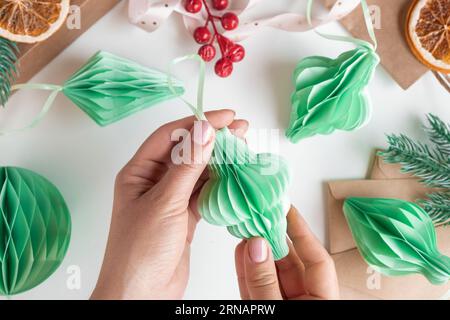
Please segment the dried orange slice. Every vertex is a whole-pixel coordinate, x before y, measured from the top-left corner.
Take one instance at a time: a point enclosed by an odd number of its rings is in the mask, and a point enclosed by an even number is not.
[[[33,43],[45,40],[58,30],[64,22],[68,14],[70,5],[70,0],[0,0],[0,36],[16,42]]]
[[[415,0],[411,6],[408,13],[406,25],[406,36],[408,43],[416,57],[424,64],[434,70],[446,73],[450,73],[450,0]]]

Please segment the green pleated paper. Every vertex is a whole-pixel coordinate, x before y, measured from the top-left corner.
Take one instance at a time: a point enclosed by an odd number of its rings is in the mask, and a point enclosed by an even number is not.
[[[55,186],[43,177],[29,170],[11,167],[0,167],[0,174],[0,280],[0,294],[9,296],[23,292],[33,288],[45,281],[60,265],[66,253],[69,244],[71,231],[71,223],[69,211],[62,196]]]
[[[61,91],[76,105],[80,108],[93,120],[102,127],[118,121],[137,112],[150,107],[156,104],[183,95],[184,89],[182,83],[167,74],[145,67],[134,62],[106,52],[100,51],[90,58],[86,64],[74,74],[62,85],[34,83],[18,84],[14,85],[11,90],[29,89],[50,91],[51,92],[40,113],[27,126],[17,129],[0,131],[0,136],[26,130],[35,126],[44,118],[51,108],[57,96]]]
[[[319,134],[325,135],[337,130],[351,131],[361,127],[370,119],[371,111],[371,102],[367,87],[380,60],[373,47],[367,43],[367,45],[359,44],[358,48],[345,52],[335,59],[318,56],[308,57],[300,61],[294,73],[295,91],[291,97],[292,109],[289,127],[286,132],[286,136],[293,142]]]
[[[435,228],[432,221],[423,209],[417,205],[406,201],[394,199],[362,198],[349,198],[345,201],[343,209],[354,239],[361,254],[368,264],[381,273],[390,276],[398,276],[416,273],[422,274],[433,284],[444,284],[450,279],[450,258],[441,254],[437,249]]]
[[[287,255],[289,251],[286,240],[286,231],[287,227],[286,216],[291,204],[287,192],[289,181],[289,173],[287,163],[277,155],[267,153],[255,154],[251,152],[245,142],[231,134],[229,130],[225,128],[217,132],[213,157],[209,166],[210,178],[203,187],[199,196],[198,207],[201,216],[209,223],[220,226],[226,226],[230,233],[239,238],[264,237],[271,246],[275,260],[281,259]]]
[[[96,54],[63,85],[63,93],[79,107],[97,123],[102,126],[108,125],[132,114],[161,102],[184,94],[184,89],[181,83],[175,79],[171,80],[172,89],[169,85],[169,79],[167,74],[142,66],[134,62],[103,51]]]

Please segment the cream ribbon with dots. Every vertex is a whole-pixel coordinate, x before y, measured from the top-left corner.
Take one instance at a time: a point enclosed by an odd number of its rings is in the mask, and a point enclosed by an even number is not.
[[[289,32],[303,32],[342,18],[350,13],[360,4],[360,0],[337,0],[329,12],[326,16],[314,18],[311,25],[309,24],[305,15],[288,12],[267,17],[263,19],[247,20],[241,17],[241,22],[239,27],[235,30],[224,33],[225,36],[236,42],[242,41],[263,28],[268,27],[283,30]],[[192,33],[199,26],[204,25],[207,16],[203,9],[199,14],[193,14],[186,11],[181,0],[129,0],[129,19],[133,23],[149,32],[157,30],[173,13],[177,13],[181,15],[184,21],[186,28]],[[261,0],[234,0],[230,2],[230,6],[228,11],[240,15],[258,4]]]

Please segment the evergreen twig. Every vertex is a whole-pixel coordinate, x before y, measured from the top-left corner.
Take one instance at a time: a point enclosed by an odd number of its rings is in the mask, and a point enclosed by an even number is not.
[[[387,136],[389,146],[387,150],[380,152],[380,156],[382,156],[387,163],[397,163],[402,165],[402,172],[411,173],[420,178],[420,181],[430,187],[439,189],[440,191],[427,195],[428,199],[422,199],[418,201],[428,213],[436,224],[450,224],[450,124],[446,124],[438,117],[432,114],[428,114],[427,118],[429,125],[425,129],[431,143],[427,144],[416,141],[403,134]]]
[[[11,93],[11,86],[14,81],[17,74],[17,70],[16,66],[18,49],[17,45],[13,42],[4,38],[0,38],[0,105],[4,107],[8,100]]]
[[[414,141],[410,138],[402,134],[400,135],[389,135],[388,138],[389,147],[387,151],[381,153],[387,163],[400,163],[402,166],[402,172],[407,173],[411,173],[420,178],[422,182],[431,187],[442,188],[450,188],[450,166],[448,162],[448,158],[444,161],[437,151],[432,149],[427,145],[423,143]]]
[[[437,192],[428,195],[428,199],[420,200],[419,203],[427,212],[436,224],[444,223],[445,224],[449,224],[450,214],[450,192]]]
[[[450,125],[445,123],[440,119],[436,116],[432,114],[428,114],[427,118],[429,123],[430,123],[430,127],[427,127],[426,130],[428,134],[431,141],[436,147],[436,149],[440,151],[440,154],[447,158],[447,162],[450,155]]]

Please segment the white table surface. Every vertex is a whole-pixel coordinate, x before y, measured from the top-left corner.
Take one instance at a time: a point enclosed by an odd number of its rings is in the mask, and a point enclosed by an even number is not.
[[[425,113],[433,112],[446,121],[450,120],[450,96],[437,82],[431,74],[427,74],[407,91],[402,90],[382,68],[378,68],[376,75],[370,86],[374,107],[373,118],[365,128],[353,133],[337,132],[330,136],[317,136],[293,145],[283,136],[290,114],[291,74],[299,59],[311,55],[325,55],[333,57],[350,48],[347,44],[329,42],[311,32],[298,34],[266,29],[244,42],[247,52],[245,62],[238,64],[232,77],[224,80],[214,75],[211,64],[208,69],[205,98],[207,109],[224,108],[235,108],[238,117],[248,119],[253,129],[278,130],[279,146],[263,141],[251,146],[258,150],[278,152],[289,160],[293,172],[291,189],[292,201],[301,211],[318,237],[326,242],[326,220],[324,192],[324,182],[337,179],[359,179],[365,177],[374,148],[386,146],[385,133],[405,133],[414,137],[424,137],[421,126]],[[136,114],[106,128],[100,128],[61,94],[48,116],[35,128],[22,133],[0,138],[0,165],[10,165],[28,168],[45,176],[56,184],[65,197],[72,214],[73,232],[70,246],[63,264],[48,280],[38,287],[12,299],[85,299],[89,297],[96,281],[104,253],[111,215],[113,184],[116,173],[134,153],[147,136],[162,124],[189,115],[189,110],[177,99]],[[172,59],[196,51],[199,47],[186,32],[178,15],[174,15],[157,31],[150,34],[128,23],[126,2],[122,2],[97,23],[38,74],[31,81],[60,84],[100,48],[164,71]],[[191,299],[216,299],[239,298],[234,265],[234,247],[239,242],[223,229],[200,222],[192,248],[191,276],[185,297]],[[19,126],[37,112],[47,96],[37,92],[22,92],[12,97],[0,119],[1,125]],[[195,99],[196,65],[192,63],[178,67],[176,74],[189,84],[187,97]],[[75,265],[81,270],[81,289],[72,291],[67,288],[68,268]],[[345,33],[338,24],[334,23],[324,28],[334,33]],[[292,2],[284,1],[282,5],[293,7]]]

